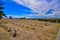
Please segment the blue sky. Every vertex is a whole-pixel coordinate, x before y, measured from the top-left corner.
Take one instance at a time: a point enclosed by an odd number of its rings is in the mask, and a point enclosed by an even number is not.
[[[11,16],[15,18],[17,17],[18,18],[22,17],[31,18],[46,18],[44,17],[49,18],[60,18],[60,4],[59,6],[60,1],[58,0],[1,0],[4,1],[4,9],[5,7],[4,11],[5,13],[8,17]]]

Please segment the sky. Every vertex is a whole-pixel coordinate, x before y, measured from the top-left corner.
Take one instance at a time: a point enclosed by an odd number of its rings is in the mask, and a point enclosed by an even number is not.
[[[59,3],[60,5],[60,0],[0,0],[4,2],[4,6],[3,4],[4,8],[4,11],[7,16],[7,17],[12,16],[14,18],[19,18],[23,17],[30,18],[60,18],[60,7]],[[1,3],[1,2],[0,1],[0,3]]]

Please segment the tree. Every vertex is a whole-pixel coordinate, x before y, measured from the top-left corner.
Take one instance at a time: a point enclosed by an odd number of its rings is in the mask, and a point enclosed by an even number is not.
[[[12,19],[12,16],[10,16],[9,19]]]
[[[4,9],[3,4],[4,3],[0,3],[0,20],[4,17],[2,16],[6,17],[6,15],[3,10]]]

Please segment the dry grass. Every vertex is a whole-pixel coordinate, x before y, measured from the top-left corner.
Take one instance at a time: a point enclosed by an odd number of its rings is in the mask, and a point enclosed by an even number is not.
[[[0,40],[55,40],[59,27],[60,29],[60,24],[58,23],[52,23],[48,22],[49,25],[47,26],[44,24],[45,22],[34,20],[25,20],[11,19],[2,19],[0,25],[1,32],[0,35]],[[17,35],[14,39],[13,36],[13,30],[16,29],[17,29]],[[11,32],[7,32],[7,28],[6,30],[7,26],[11,27],[12,29],[12,31]]]

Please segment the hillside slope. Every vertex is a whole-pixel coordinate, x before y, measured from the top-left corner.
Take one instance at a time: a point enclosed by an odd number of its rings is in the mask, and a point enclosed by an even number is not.
[[[57,32],[60,26],[60,24],[58,23],[44,22],[43,21],[31,20],[21,19],[23,20],[15,19],[2,19],[0,22],[0,40],[55,40],[56,36],[57,36]],[[14,38],[13,36],[15,32],[16,29],[16,36]],[[9,32],[9,30],[10,30],[10,31]]]

